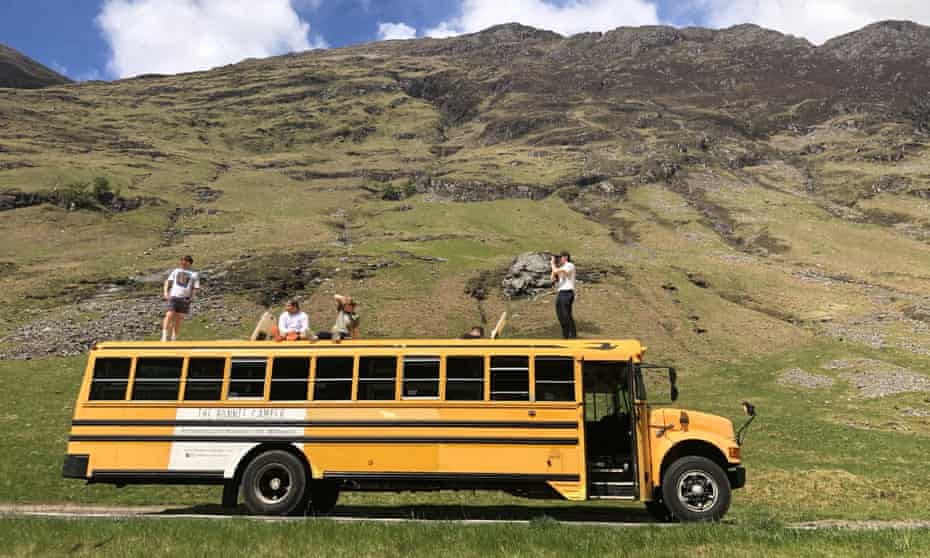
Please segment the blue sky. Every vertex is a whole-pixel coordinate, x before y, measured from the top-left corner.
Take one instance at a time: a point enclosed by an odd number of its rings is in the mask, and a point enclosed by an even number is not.
[[[909,19],[930,25],[930,3],[926,0],[832,0],[829,4],[796,0],[111,0],[0,0],[0,41],[75,79],[108,79],[152,72],[169,73],[207,68],[253,56],[258,57],[315,47],[338,47],[387,38],[434,36],[439,37],[476,31],[494,24],[515,20],[568,35],[580,31],[604,31],[622,25],[663,24],[720,27],[749,21],[810,39],[814,44],[882,19]]]

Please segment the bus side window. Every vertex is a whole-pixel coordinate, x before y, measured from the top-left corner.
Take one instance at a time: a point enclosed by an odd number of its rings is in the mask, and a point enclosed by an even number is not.
[[[231,364],[228,399],[262,399],[264,395],[264,387],[267,359],[262,357],[233,358]]]
[[[210,358],[189,358],[187,379],[185,384],[184,399],[194,401],[217,401],[221,399],[222,388],[226,359],[221,357],[214,357]]]
[[[359,362],[358,400],[395,400],[396,367],[397,363],[396,357],[374,356],[376,357],[360,357]]]
[[[505,401],[529,401],[529,359],[525,356],[491,356],[491,399]]]
[[[435,356],[405,356],[403,362],[403,398],[438,398],[439,394],[440,368],[440,358]]]
[[[131,365],[131,358],[97,358],[94,365],[94,369],[89,396],[88,400],[125,400],[126,392]]]
[[[346,401],[351,400],[353,373],[353,357],[316,357],[316,371],[313,392],[313,400],[339,400]]]
[[[178,399],[183,358],[138,358],[132,392],[131,400],[174,401]]]
[[[449,356],[446,361],[446,400],[479,401],[484,400],[484,356]]]
[[[537,356],[535,360],[535,392],[537,401],[575,401],[574,377],[574,359],[570,357],[548,356]]]
[[[310,359],[306,357],[275,357],[272,363],[272,368],[270,400],[286,400],[291,401],[306,400],[308,389],[310,365]]]

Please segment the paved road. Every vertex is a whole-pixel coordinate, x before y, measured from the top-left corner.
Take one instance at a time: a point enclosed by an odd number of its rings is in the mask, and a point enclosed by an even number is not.
[[[20,505],[0,504],[0,517],[31,517],[81,519],[97,518],[108,519],[183,519],[224,520],[235,519],[268,522],[321,520],[345,522],[418,523],[432,523],[443,521],[474,525],[499,524],[530,524],[534,519],[455,518],[446,516],[411,518],[407,512],[389,508],[364,508],[369,513],[352,513],[352,508],[344,509],[324,518],[248,516],[238,511],[228,512],[218,506],[186,507],[136,506],[46,505]],[[789,524],[788,527],[800,530],[840,529],[845,530],[917,529],[930,529],[930,520],[860,520],[821,520]],[[673,527],[678,524],[663,524],[636,517],[633,521],[584,520],[577,517],[557,520],[562,525],[569,525],[620,528],[653,527]],[[527,513],[532,513],[532,508],[524,508]]]

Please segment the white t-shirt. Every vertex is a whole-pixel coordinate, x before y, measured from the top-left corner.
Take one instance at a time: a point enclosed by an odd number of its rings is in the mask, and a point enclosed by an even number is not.
[[[558,278],[557,289],[559,291],[575,290],[575,265],[571,262],[567,262],[558,269],[564,272],[559,274]]]
[[[286,311],[280,315],[278,323],[279,334],[284,335],[290,332],[296,332],[300,334],[305,334],[309,328],[309,322],[308,315],[302,311],[292,314]]]
[[[171,287],[169,293],[169,297],[182,298],[190,298],[192,295],[192,289],[200,289],[199,280],[199,273],[181,268],[176,268],[170,274],[168,280],[171,281]]]

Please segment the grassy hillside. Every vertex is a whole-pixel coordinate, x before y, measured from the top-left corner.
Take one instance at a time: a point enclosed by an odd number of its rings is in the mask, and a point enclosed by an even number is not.
[[[925,28],[889,23],[870,27],[819,47],[749,25],[723,30],[640,28],[566,38],[524,27],[504,26],[457,39],[390,42],[251,61],[206,72],[26,90],[0,90],[0,330],[1,375],[17,379],[2,397],[5,429],[32,415],[45,430],[41,449],[20,440],[7,448],[36,463],[38,490],[20,491],[14,482],[4,492],[9,500],[203,501],[202,492],[123,492],[66,485],[56,478],[81,360],[44,356],[80,354],[91,338],[155,337],[160,316],[160,283],[180,254],[190,253],[205,276],[203,295],[184,337],[243,337],[264,309],[287,296],[301,296],[315,328],[329,326],[333,292],[350,292],[363,300],[363,332],[371,337],[454,336],[509,309],[511,336],[558,336],[551,295],[508,301],[499,283],[515,254],[568,248],[584,273],[575,310],[581,336],[643,338],[652,359],[681,365],[683,405],[737,418],[737,401],[752,398],[763,413],[746,449],[751,482],[735,503],[735,517],[926,517],[920,504],[928,472],[916,467],[930,431],[926,385],[930,347],[930,150],[927,139],[930,76],[901,69],[926,56]],[[32,407],[51,384],[56,394]],[[98,176],[110,186],[93,194]]]
[[[55,72],[32,59],[4,45],[0,45],[0,88],[26,88],[30,89],[39,88],[51,85],[58,85],[69,83],[70,79]]]

